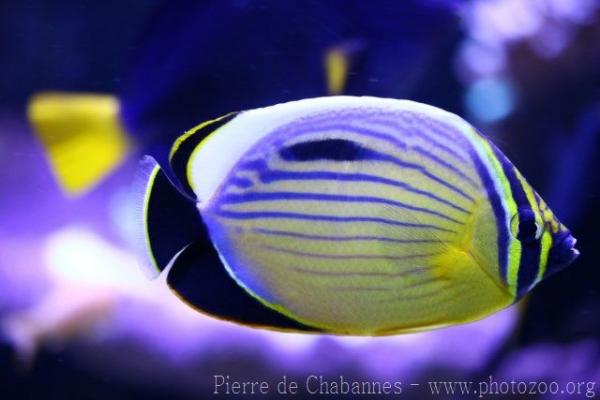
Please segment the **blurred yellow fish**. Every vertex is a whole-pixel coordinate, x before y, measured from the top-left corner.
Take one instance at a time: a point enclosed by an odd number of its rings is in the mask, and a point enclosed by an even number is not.
[[[97,183],[110,174],[125,158],[132,145],[119,120],[119,103],[116,97],[110,95],[92,94],[74,94],[59,92],[44,92],[35,96],[30,100],[28,108],[28,117],[34,128],[36,134],[44,148],[51,168],[58,183],[68,195],[80,195],[94,187]]]

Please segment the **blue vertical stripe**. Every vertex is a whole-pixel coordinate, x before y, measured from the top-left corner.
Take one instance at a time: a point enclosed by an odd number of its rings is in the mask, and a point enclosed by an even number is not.
[[[501,195],[497,191],[493,180],[488,170],[475,152],[471,152],[471,156],[477,171],[480,177],[492,207],[496,220],[496,224],[498,236],[497,238],[498,260],[500,275],[506,284],[506,280],[508,263],[508,256],[509,232],[506,223],[506,212],[502,204]]]
[[[531,286],[535,281],[538,274],[539,264],[541,252],[541,240],[535,240],[530,242],[521,241],[521,253],[518,270],[516,301],[525,295]],[[496,146],[491,143],[489,143],[502,167],[505,175],[510,185],[514,200],[520,213],[525,210],[532,210],[533,206],[529,201],[521,180],[518,178],[516,170],[514,166],[500,151]]]

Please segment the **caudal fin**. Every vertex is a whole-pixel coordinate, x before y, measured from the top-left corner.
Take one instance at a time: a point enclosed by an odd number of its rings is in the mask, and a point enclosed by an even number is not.
[[[185,247],[207,235],[194,201],[181,193],[171,182],[154,158],[147,156],[140,162],[134,184],[134,201],[138,206],[135,224],[138,229],[138,250],[146,274],[151,278],[157,277],[167,266],[173,257]]]
[[[194,202],[179,190],[170,180],[155,160],[147,155],[140,163],[135,184],[136,202],[139,206],[136,225],[140,228],[138,241],[140,254],[145,272],[151,279],[161,275],[172,290],[186,303],[198,310],[222,319],[245,324],[282,330],[309,331],[316,332],[316,329],[297,322],[264,305],[250,294],[229,275],[218,252],[213,245]]]

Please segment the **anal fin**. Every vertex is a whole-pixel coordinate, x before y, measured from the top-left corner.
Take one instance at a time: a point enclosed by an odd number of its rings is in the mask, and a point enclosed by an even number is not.
[[[288,317],[266,306],[253,297],[230,276],[222,263],[216,250],[208,238],[195,242],[182,251],[172,263],[167,278],[167,282],[171,289],[185,302],[199,311],[218,318],[247,325],[278,330],[288,331],[319,332],[320,330],[303,324]]]

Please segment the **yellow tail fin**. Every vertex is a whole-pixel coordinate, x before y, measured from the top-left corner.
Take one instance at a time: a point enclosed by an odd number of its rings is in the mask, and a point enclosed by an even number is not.
[[[56,92],[43,92],[31,98],[28,107],[28,117],[36,134],[43,146],[51,168],[60,186],[66,194],[74,196],[80,195],[94,187],[123,161],[131,146],[129,139],[119,120],[119,101],[115,96],[95,94],[75,94]]]

